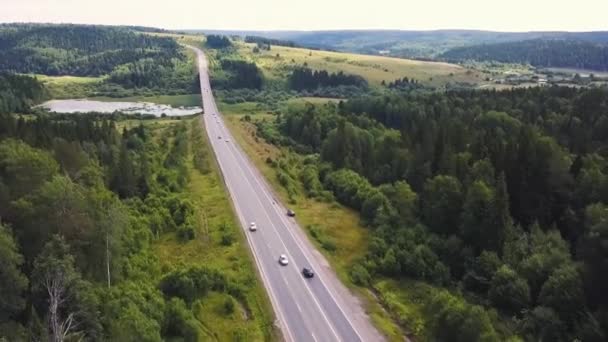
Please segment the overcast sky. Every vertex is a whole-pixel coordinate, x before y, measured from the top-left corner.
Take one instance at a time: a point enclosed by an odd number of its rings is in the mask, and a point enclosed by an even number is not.
[[[283,30],[356,29],[442,29],[451,28],[508,31],[552,30],[584,31],[589,30],[608,30],[608,0],[417,0],[373,0],[369,1],[347,0],[162,0],[0,0],[0,22],[38,22],[142,25],[172,29],[200,28],[217,29]]]

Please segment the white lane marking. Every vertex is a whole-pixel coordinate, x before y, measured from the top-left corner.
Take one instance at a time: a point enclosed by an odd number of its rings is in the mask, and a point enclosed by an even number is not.
[[[316,342],[318,341],[315,336],[314,333],[311,333],[312,339]]]
[[[265,208],[260,199],[258,194],[253,185],[245,176],[244,178],[245,182],[249,185],[252,195],[261,207],[263,213],[270,225],[274,231],[284,250],[286,255],[288,255],[290,259],[295,260],[289,252],[289,250],[281,238],[275,225]],[[310,295],[318,308],[328,326],[333,334],[336,338],[336,341],[342,341],[334,328],[331,320],[329,320],[320,304],[317,299],[314,295],[306,282],[304,282],[304,287]],[[244,175],[245,170],[241,166],[238,160],[233,151],[232,152],[229,147],[230,156],[234,159],[236,165]],[[296,269],[299,269],[295,261],[291,261],[296,267]],[[288,284],[286,277],[282,279]],[[298,304],[294,299],[294,303]]]
[[[301,308],[297,302],[296,301],[296,306],[299,312],[302,313],[302,312]]]
[[[293,262],[297,270],[299,268],[284,242],[276,227],[274,223],[268,214],[257,193],[254,189],[255,189],[249,180],[248,177],[244,177],[245,181],[248,183],[252,190],[253,196],[256,200],[263,210],[262,211],[270,223],[278,238],[286,253]],[[308,283],[304,281],[303,283],[305,288],[312,298],[329,327],[335,337],[336,337],[337,341],[342,341],[334,328],[331,320],[329,320],[318,300],[312,291]],[[236,162],[237,167],[244,173],[244,170],[238,161],[234,153],[230,147],[229,149],[232,156]]]
[[[307,290],[311,295],[316,304],[317,305],[329,326],[335,336],[340,340],[337,334],[334,329],[331,321],[327,317],[323,309],[307,283],[303,282]],[[286,251],[287,249],[285,244],[281,236],[278,232],[274,224],[268,215],[264,206],[261,202],[258,196],[256,191],[253,190],[254,196],[263,209],[265,215],[271,224]],[[360,337],[353,324],[344,313],[344,312],[340,306],[339,302],[337,302],[329,289],[322,280],[321,282],[324,286],[353,329],[354,332]],[[262,186],[257,178],[256,173],[255,175],[252,171],[246,159],[244,163],[248,170],[254,177],[256,182],[261,189],[265,196],[269,199],[266,188]],[[236,163],[239,168],[244,171],[241,166],[237,159],[237,156],[244,160],[243,156],[238,150],[237,153],[231,153],[237,163]],[[308,263],[310,263],[308,257],[300,244],[293,236],[290,232],[289,232],[292,237],[300,249],[302,250],[302,254]],[[216,113],[218,114],[217,117],[219,117],[219,112],[216,104],[212,96],[212,100],[210,104],[214,107]],[[255,189],[246,177],[245,176],[246,181],[250,184],[251,189]],[[197,53],[199,54],[199,60],[201,57],[202,51],[199,53],[200,49]],[[280,220],[284,221],[284,218],[279,214]],[[227,129],[224,133],[231,135]],[[288,251],[287,254],[291,256]],[[293,261],[296,259],[292,257]],[[193,49],[196,51],[197,49]],[[202,79],[201,82],[202,85]],[[297,304],[298,303],[294,301]]]
[[[265,283],[268,284],[267,288],[271,302],[279,316],[280,325],[282,325],[287,333],[290,341],[296,341],[293,336],[286,319],[283,310],[279,304],[271,284],[261,263],[257,255],[258,253],[255,244],[246,233],[246,237],[251,248],[252,248],[255,262]],[[245,220],[235,200],[233,201],[235,209],[243,227]],[[222,165],[220,159],[217,155],[217,149],[215,148],[215,144],[212,143],[215,158],[219,166],[221,171],[225,169]],[[190,47],[196,52],[199,58],[199,65],[201,61],[207,62],[201,56],[204,54],[200,50]],[[206,121],[204,117],[202,120],[205,121],[205,130],[210,140],[213,141]],[[222,177],[223,180],[229,190],[229,197],[234,192],[228,182]],[[201,89],[205,89],[203,86],[203,82],[202,78],[198,78],[201,84]],[[203,101],[203,108],[205,107],[205,103]],[[199,74],[201,71],[199,66],[199,68]]]
[[[240,153],[241,152],[239,147],[235,147],[238,151],[240,156],[243,161],[243,163],[246,167],[251,175],[253,176],[254,180],[262,190],[264,194],[269,201],[272,201],[271,196],[267,192],[268,190],[261,183],[258,179],[258,174],[254,173],[251,168],[248,160],[246,156]],[[340,304],[336,299],[330,290],[330,289],[322,279],[322,277],[318,277],[318,278],[326,289],[328,293],[334,301],[336,305],[350,325],[355,333],[362,342],[363,340],[352,322],[346,314]],[[289,229],[287,229],[288,233],[301,250],[304,257],[309,264],[311,259],[315,260],[314,258],[309,256],[306,248],[303,248],[300,242]],[[278,215],[280,220],[287,226],[294,224],[286,220],[283,213],[279,212],[279,208],[273,207]],[[309,286],[304,282],[307,287]],[[282,240],[279,234],[279,238]],[[244,177],[247,179],[249,177]],[[297,222],[295,224],[297,227]]]

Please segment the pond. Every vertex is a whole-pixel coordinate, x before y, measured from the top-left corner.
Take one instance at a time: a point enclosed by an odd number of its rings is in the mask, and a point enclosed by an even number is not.
[[[173,107],[169,105],[146,102],[110,102],[82,99],[68,99],[66,100],[50,100],[40,105],[40,107],[46,108],[48,111],[58,113],[85,113],[89,112],[108,113],[121,112],[127,114],[150,114],[160,117],[163,113],[167,116],[182,116],[200,113],[202,112],[201,107]]]

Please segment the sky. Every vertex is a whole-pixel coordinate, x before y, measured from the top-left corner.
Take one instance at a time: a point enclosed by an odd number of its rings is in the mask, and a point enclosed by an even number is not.
[[[0,0],[0,22],[26,22],[75,23],[121,25],[138,25],[174,29],[227,29],[250,30],[317,30],[340,29],[392,29],[415,30],[442,29],[474,29],[504,31],[544,31],[548,30],[575,31],[608,30],[608,0],[417,0],[374,0],[370,1],[342,0],[162,0]]]

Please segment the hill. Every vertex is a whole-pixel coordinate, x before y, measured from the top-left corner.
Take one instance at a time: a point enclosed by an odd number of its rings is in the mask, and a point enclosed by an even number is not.
[[[153,30],[139,27],[119,27],[84,25],[18,24],[0,24],[0,71],[6,72],[60,76],[97,77],[97,82],[89,82],[87,88],[83,93],[90,96],[95,94],[112,95],[155,94],[160,93],[171,94],[196,92],[196,76],[192,62],[183,51],[182,47],[172,38],[141,32]],[[79,82],[79,87],[83,88],[83,82]]]
[[[229,31],[207,30],[193,30],[189,32],[202,32],[207,33],[243,36],[252,35],[292,41],[298,45],[315,48],[371,54],[386,54],[399,57],[422,58],[432,58],[453,48],[472,45],[508,42],[543,38],[580,40],[599,43],[608,43],[608,32],[604,31],[590,32],[502,32],[471,30],[431,30],[427,31],[385,30],[344,30],[322,31]]]
[[[255,44],[236,42],[236,53],[241,57],[253,62],[260,68],[267,79],[274,80],[285,79],[290,72],[296,67],[304,65],[316,70],[325,70],[329,72],[343,72],[348,74],[361,76],[373,85],[380,85],[383,80],[387,83],[405,77],[415,79],[426,85],[440,87],[444,86],[448,83],[465,83],[476,84],[485,80],[485,74],[453,64],[440,62],[431,62],[380,56],[307,49],[272,45],[271,50],[261,50],[254,52]]]
[[[458,62],[466,60],[493,61],[508,63],[516,63],[529,64],[540,67],[562,67],[608,71],[608,45],[579,40],[545,39],[535,39],[516,42],[510,42],[491,44],[484,44],[465,47],[454,48],[440,55],[444,59],[449,61]]]

